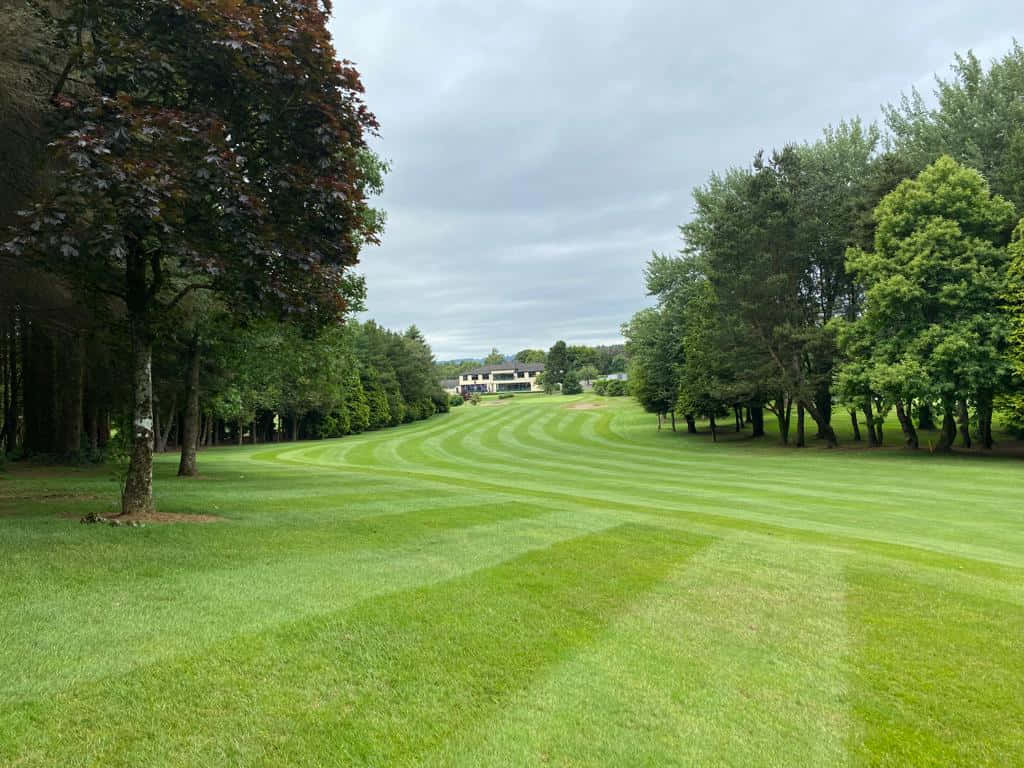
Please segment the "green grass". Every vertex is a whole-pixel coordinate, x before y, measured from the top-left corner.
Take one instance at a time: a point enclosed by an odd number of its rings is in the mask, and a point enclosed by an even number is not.
[[[121,528],[79,525],[72,516],[117,509],[117,483],[110,470],[66,471],[12,466],[0,480],[0,766],[642,766],[1023,765],[1024,745],[1024,470],[1016,459],[840,450],[782,449],[763,441],[709,439],[655,431],[652,418],[624,399],[603,400],[601,410],[567,410],[582,398],[533,397],[460,408],[428,422],[336,441],[217,449],[201,454],[201,478],[177,480],[175,456],[160,457],[155,487],[161,511],[218,514],[223,522]]]

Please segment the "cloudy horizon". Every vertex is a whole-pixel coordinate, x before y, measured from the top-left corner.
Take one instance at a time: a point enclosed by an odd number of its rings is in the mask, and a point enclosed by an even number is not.
[[[512,4],[435,0],[431,2],[392,2],[386,7],[337,3],[331,28],[339,55],[356,62],[367,90],[366,99],[382,126],[374,147],[392,166],[380,204],[389,214],[382,245],[365,251],[360,268],[368,283],[367,316],[393,329],[417,324],[440,359],[480,358],[493,347],[509,354],[526,347],[549,347],[556,339],[588,344],[620,342],[618,326],[649,301],[643,290],[642,270],[651,253],[679,250],[678,226],[691,215],[691,191],[714,171],[749,162],[756,151],[817,138],[826,125],[859,116],[867,122],[880,120],[882,106],[915,87],[930,95],[934,74],[946,75],[955,53],[972,49],[986,61],[1010,49],[1018,9],[1008,2],[868,3],[831,9],[819,3],[779,3],[769,11],[733,1],[711,5],[688,3],[524,2]]]

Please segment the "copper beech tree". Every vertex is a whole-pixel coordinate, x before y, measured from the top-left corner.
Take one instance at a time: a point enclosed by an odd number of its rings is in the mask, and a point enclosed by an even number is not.
[[[326,25],[331,8],[327,0],[76,0],[63,4],[55,47],[59,55],[51,96],[57,123],[50,152],[57,171],[47,194],[25,210],[16,235],[6,249],[56,275],[86,295],[122,302],[130,327],[134,405],[130,464],[122,499],[122,513],[143,513],[152,509],[153,404],[151,366],[159,319],[195,291],[210,291],[234,311],[248,315],[300,315],[316,325],[337,320],[362,294],[362,282],[350,271],[363,245],[376,240],[379,220],[367,203],[366,134],[376,131],[376,121],[365,105],[359,75],[350,63],[337,61]]]

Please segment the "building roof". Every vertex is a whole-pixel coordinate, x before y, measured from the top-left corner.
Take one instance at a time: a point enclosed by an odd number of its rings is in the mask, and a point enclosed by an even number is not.
[[[488,374],[496,372],[502,372],[509,371],[535,373],[544,371],[545,367],[545,363],[523,363],[513,362],[489,365],[479,367],[461,374],[462,376],[471,375]]]

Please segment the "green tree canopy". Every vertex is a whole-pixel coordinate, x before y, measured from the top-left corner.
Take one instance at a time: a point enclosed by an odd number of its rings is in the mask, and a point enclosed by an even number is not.
[[[864,310],[852,335],[866,349],[871,385],[893,402],[910,445],[916,441],[909,415],[910,397],[928,395],[942,400],[944,417],[939,449],[949,449],[955,436],[955,414],[958,401],[976,398],[984,422],[989,419],[993,392],[1008,374],[1004,353],[1009,333],[1008,318],[998,298],[1006,293],[1008,255],[1006,248],[1015,218],[1013,205],[990,191],[982,175],[944,155],[915,178],[903,182],[878,205],[874,251],[851,249],[848,256],[849,268],[865,287]],[[983,437],[991,441],[983,425]]]

